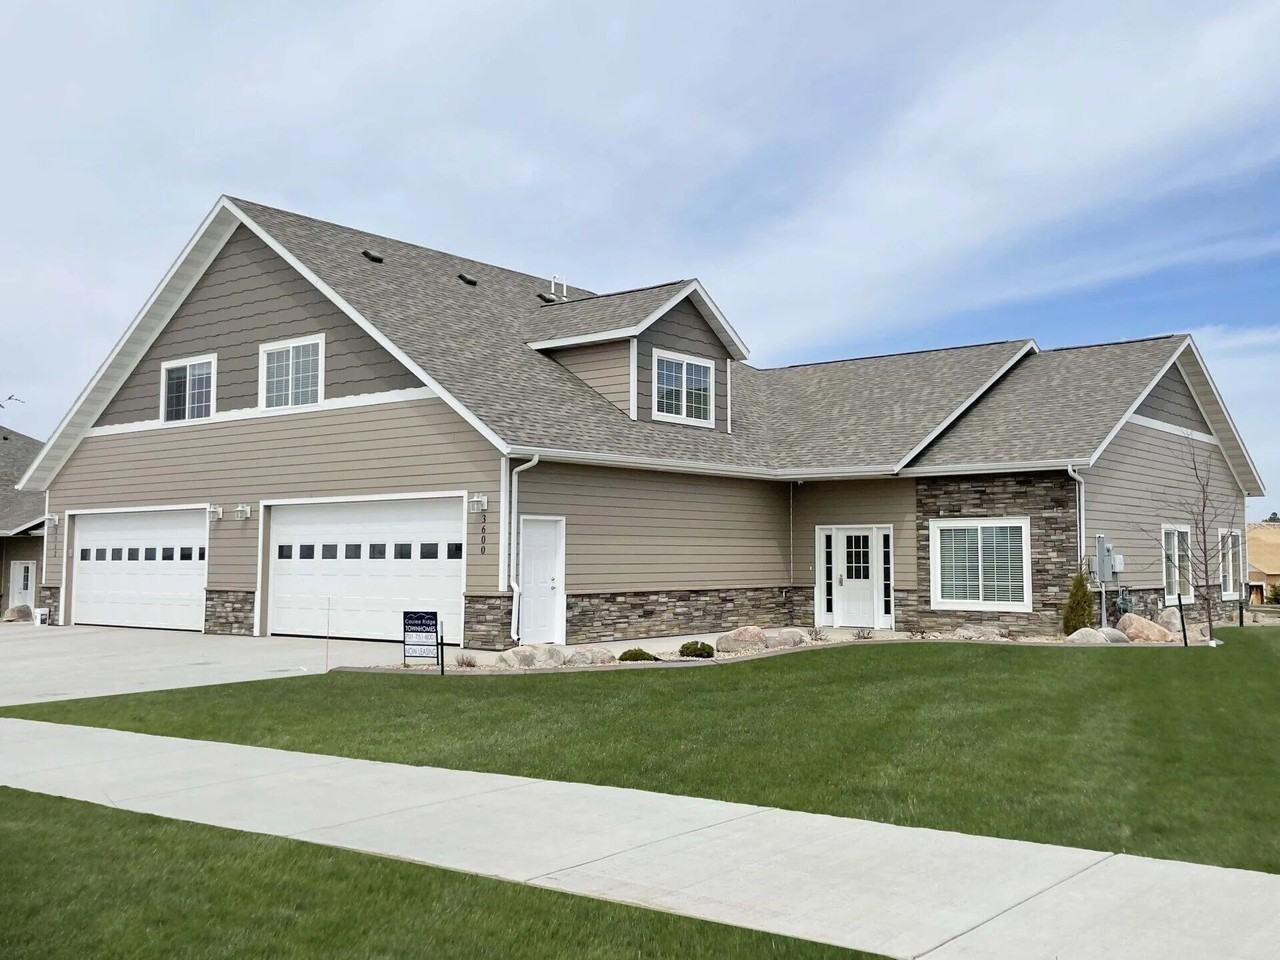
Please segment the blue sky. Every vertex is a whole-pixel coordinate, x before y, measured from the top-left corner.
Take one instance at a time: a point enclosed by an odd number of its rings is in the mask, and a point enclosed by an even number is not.
[[[0,322],[7,347],[33,359],[0,387],[26,400],[3,411],[9,426],[42,437],[52,429],[217,196],[226,191],[603,291],[698,275],[766,364],[1032,335],[1043,347],[1186,330],[1195,334],[1274,495],[1251,503],[1251,516],[1280,508],[1280,272],[1280,5],[1273,3],[698,3],[475,3],[8,5],[0,80],[10,92],[4,173],[7,228],[0,237]]]

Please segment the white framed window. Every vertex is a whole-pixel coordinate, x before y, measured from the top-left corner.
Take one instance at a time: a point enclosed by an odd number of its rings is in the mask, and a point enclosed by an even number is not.
[[[265,408],[286,408],[315,404],[324,400],[324,371],[325,335],[317,335],[260,345],[259,364],[259,406]]]
[[[931,602],[933,609],[1008,612],[1030,612],[1032,608],[1030,552],[1030,521],[1028,517],[930,520]]]
[[[1180,596],[1184,604],[1194,602],[1194,593],[1192,577],[1191,534],[1189,525],[1162,524],[1162,541],[1164,565],[1164,589],[1166,606],[1177,606]]]
[[[711,360],[671,352],[655,348],[653,352],[653,406],[652,415],[654,420],[710,427],[715,426],[715,363]]]
[[[215,353],[163,362],[161,366],[161,393],[160,404],[162,421],[169,422],[203,419],[211,416],[216,410],[216,375],[217,357]]]
[[[1237,529],[1219,529],[1219,562],[1222,597],[1223,601],[1240,599],[1243,591],[1243,560],[1241,531]]]

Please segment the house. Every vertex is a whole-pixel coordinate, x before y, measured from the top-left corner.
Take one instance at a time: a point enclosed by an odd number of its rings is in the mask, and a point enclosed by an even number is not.
[[[1266,603],[1273,589],[1280,586],[1280,524],[1266,522],[1248,523],[1247,530],[1247,545],[1249,565],[1248,581],[1250,589],[1250,602],[1255,603]]]
[[[270,207],[221,197],[22,479],[22,490],[48,493],[49,541],[40,594],[60,622],[139,625],[242,634],[288,634],[399,639],[404,609],[437,610],[447,641],[483,647],[671,635],[751,624],[815,623],[917,631],[988,622],[1022,633],[1056,631],[1070,579],[1101,534],[1128,559],[1116,585],[1142,611],[1208,590],[1229,600],[1241,591],[1245,499],[1264,488],[1192,338],[1183,335],[1048,351],[1029,339],[771,369],[750,366],[747,345],[696,278],[603,295]],[[1186,507],[1198,464],[1209,473],[1226,543],[1238,545],[1220,583],[1192,583]]]
[[[6,609],[21,605],[36,606],[44,542],[45,503],[43,493],[18,491],[15,485],[44,446],[41,442],[0,425],[0,608]]]

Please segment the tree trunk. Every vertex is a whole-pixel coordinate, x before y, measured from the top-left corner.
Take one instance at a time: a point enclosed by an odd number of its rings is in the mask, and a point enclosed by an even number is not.
[[[1214,640],[1213,607],[1213,601],[1208,589],[1206,587],[1203,601],[1206,614],[1206,622],[1208,626],[1208,641],[1212,647]]]

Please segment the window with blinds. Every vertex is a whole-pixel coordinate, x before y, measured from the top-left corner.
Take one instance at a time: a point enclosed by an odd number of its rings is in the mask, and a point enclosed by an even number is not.
[[[965,609],[1030,610],[1031,596],[1029,557],[1029,520],[1024,518],[985,520],[931,520],[931,557],[934,607],[946,609]]]

